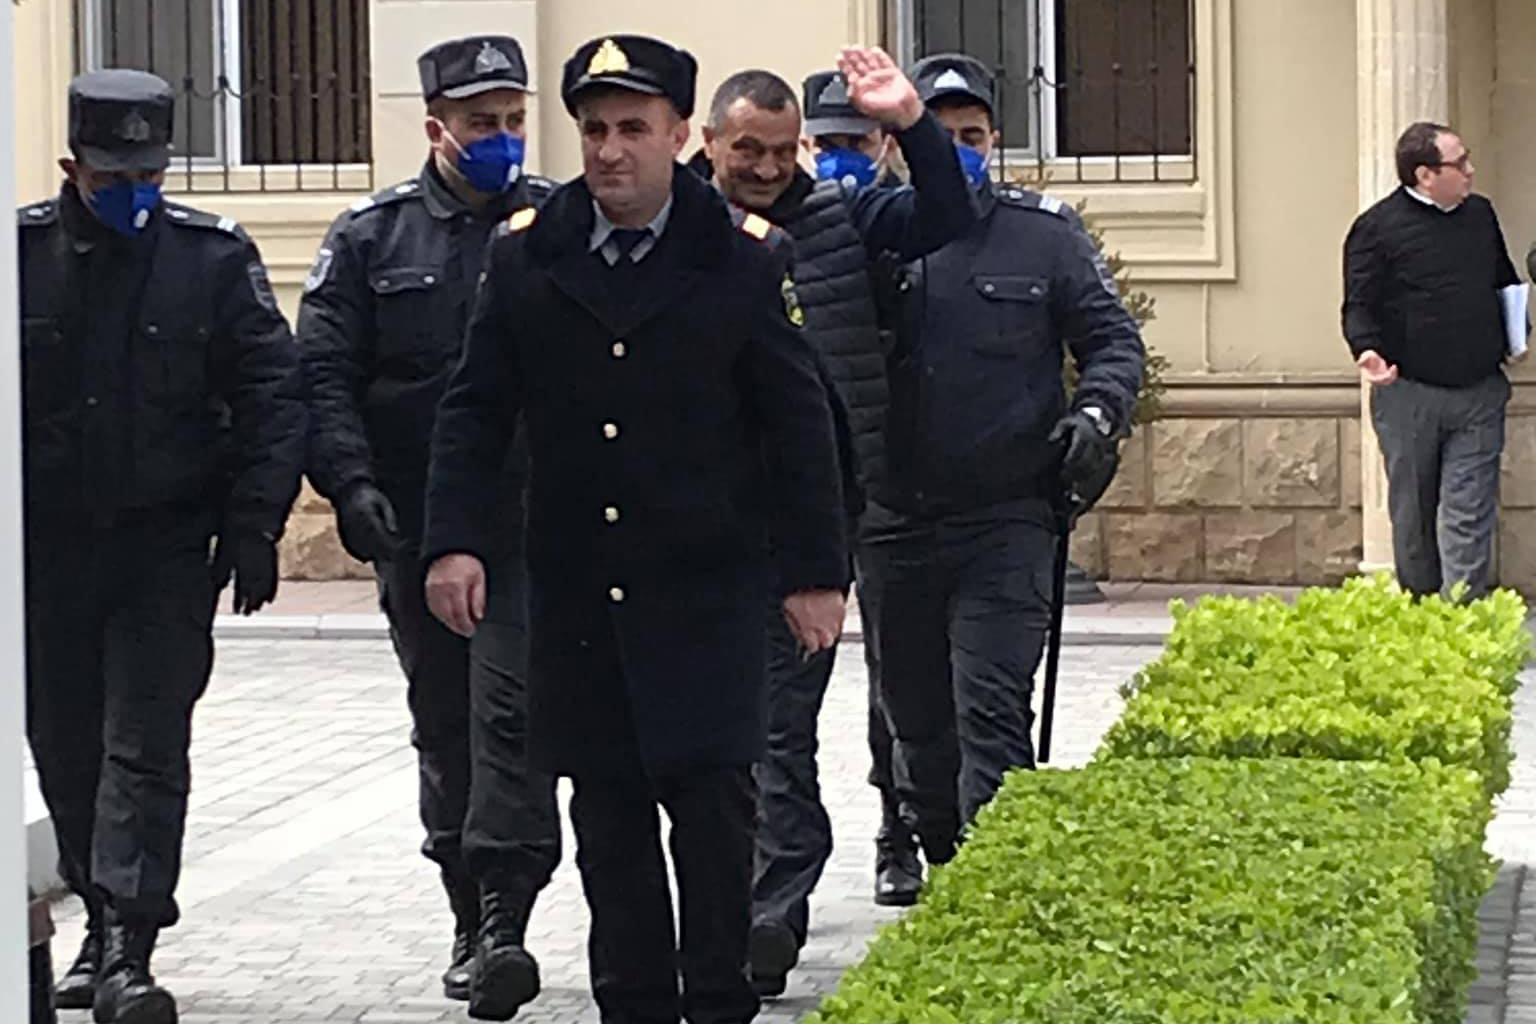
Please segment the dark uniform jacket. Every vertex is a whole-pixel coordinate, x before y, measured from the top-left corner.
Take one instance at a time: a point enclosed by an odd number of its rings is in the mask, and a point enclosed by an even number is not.
[[[308,280],[298,322],[298,339],[310,393],[311,421],[308,473],[318,492],[334,502],[355,483],[374,483],[391,499],[405,537],[420,539],[432,422],[460,351],[491,231],[513,211],[541,203],[554,188],[547,179],[525,176],[511,191],[481,211],[471,210],[451,192],[430,159],[421,175],[361,201],[334,222]],[[515,520],[520,517],[525,457],[520,447],[511,454],[497,505]]]
[[[1498,290],[1519,282],[1491,202],[1474,194],[1452,211],[1445,212],[1399,188],[1359,216],[1346,237],[1343,330],[1354,357],[1373,349],[1398,368],[1404,378],[1442,387],[1459,388],[1473,386],[1502,370],[1507,345]]]
[[[108,230],[85,208],[73,186],[66,185],[59,198],[19,210],[26,503],[29,532],[101,527],[153,513],[219,513],[223,531],[278,537],[298,488],[304,448],[305,412],[296,349],[253,241],[231,220],[167,202],[160,205],[139,237],[127,239]]]
[[[501,527],[482,501],[520,412],[526,421],[531,459],[527,527],[530,586],[530,748],[540,768],[568,774],[648,770],[659,775],[704,766],[751,764],[764,748],[765,600],[777,580],[780,593],[841,588],[848,574],[841,493],[830,411],[812,351],[792,324],[801,317],[774,232],[760,240],[735,226],[723,198],[681,167],[674,175],[673,206],[662,238],[640,264],[611,267],[588,248],[594,219],[592,195],[580,179],[557,190],[533,225],[495,241],[461,364],[439,410],[428,495],[426,549],[429,560],[451,552],[483,553]]]
[[[1067,406],[1062,376],[1064,344],[1070,350],[1081,374],[1073,404],[1101,406],[1118,428],[1128,425],[1144,367],[1144,348],[1136,324],[1121,302],[1112,277],[1076,214],[1055,200],[1016,187],[982,187],[982,218],[966,237],[902,268],[891,290],[896,343],[888,361],[891,394],[885,478],[873,482],[871,499],[879,506],[906,516],[933,516],[966,512],[1017,499],[1056,498],[1061,451],[1046,440]]]

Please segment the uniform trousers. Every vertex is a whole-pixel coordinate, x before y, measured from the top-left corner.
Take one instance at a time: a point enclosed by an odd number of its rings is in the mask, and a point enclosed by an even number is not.
[[[1056,536],[1047,502],[1021,501],[923,521],[910,521],[871,540],[862,547],[863,601],[877,609],[881,696],[894,736],[894,770],[898,794],[914,815],[926,858],[933,864],[949,860],[961,829],[996,792],[1008,770],[1034,767],[1031,695],[1048,628]]]
[[[562,853],[554,777],[530,767],[527,758],[527,659],[526,573],[520,557],[499,558],[488,567],[488,613],[472,640],[459,637],[434,618],[424,602],[424,565],[408,551],[406,555],[377,566],[380,598],[399,663],[407,678],[407,699],[413,722],[412,742],[418,753],[420,816],[427,833],[422,852],[452,879],[474,878],[483,885],[514,889],[532,897],[549,881]]]
[[[211,630],[217,595],[209,563],[215,515],[204,510],[181,508],[120,517],[118,525],[56,534],[43,524],[29,524],[26,541],[27,679],[27,729],[41,790],[55,826],[62,878],[95,912],[105,900],[122,920],[163,928],[180,918],[176,900],[191,779],[189,757],[193,708],[206,689],[213,665]]]

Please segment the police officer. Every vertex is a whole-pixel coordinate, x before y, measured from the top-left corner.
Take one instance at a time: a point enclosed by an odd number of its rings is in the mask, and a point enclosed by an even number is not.
[[[1127,430],[1145,359],[1138,329],[1118,298],[1117,288],[1079,220],[1056,200],[991,181],[987,167],[998,138],[993,121],[993,79],[981,62],[959,55],[939,55],[920,62],[912,74],[927,106],[950,132],[981,204],[981,220],[963,239],[901,269],[891,293],[896,343],[888,358],[890,406],[883,478],[872,482],[861,550],[861,605],[877,617],[882,693],[895,735],[898,788],[915,814],[926,858],[933,864],[950,858],[961,827],[991,798],[1008,769],[1033,767],[1030,696],[1048,625],[1053,559],[1069,492],[1095,499],[1112,472],[1119,439]],[[1081,380],[1069,406],[1061,383],[1064,346],[1076,363]]]
[[[338,510],[340,538],[353,555],[374,565],[397,656],[406,676],[419,764],[420,813],[428,835],[422,851],[439,866],[455,919],[454,955],[442,981],[448,998],[470,1000],[475,1015],[511,1013],[493,985],[475,985],[472,962],[483,923],[482,960],[500,946],[522,947],[522,935],[500,935],[493,926],[502,916],[482,913],[482,901],[530,901],[547,883],[560,855],[553,779],[525,769],[525,585],[520,530],[524,456],[518,451],[499,480],[494,505],[507,525],[492,552],[490,614],[472,641],[449,631],[428,613],[422,589],[421,535],[430,438],[435,410],[460,351],[487,243],[494,225],[545,200],[553,185],[523,172],[528,75],[519,42],[506,36],[475,36],[436,44],[418,58],[430,152],[420,175],[358,203],[335,222],[307,281],[298,330],[311,399],[310,478]]]
[[[884,252],[913,260],[962,235],[975,221],[975,211],[954,148],[911,84],[883,51],[849,51],[837,70],[815,74],[805,82],[805,134],[817,151],[817,179],[796,162],[802,143],[801,106],[791,86],[769,71],[747,70],[729,77],[714,94],[705,130],[705,158],[694,162],[729,200],[784,229],[795,243],[795,278],[805,317],[805,334],[823,359],[849,419],[854,451],[850,471],[872,473],[882,460],[886,382],[870,273],[872,262]],[[820,794],[816,757],[818,717],[833,667],[834,649],[805,661],[779,615],[770,620],[768,755],[759,767],[760,819],[755,872],[751,963],[754,983],[761,995],[779,995],[807,937],[810,896],[832,851],[832,830]],[[891,906],[914,903],[921,880],[910,832],[898,816],[894,789],[882,789],[884,819],[877,843],[876,902]],[[915,188],[874,188],[878,155],[893,137],[912,169]],[[884,726],[877,708],[871,715],[876,784],[890,777]],[[850,508],[853,526],[861,509]]]
[[[276,542],[297,492],[304,448],[305,414],[296,352],[254,243],[232,220],[161,200],[173,125],[173,93],[162,79],[139,71],[103,70],[77,77],[69,87],[67,180],[57,198],[19,210],[19,240],[24,419],[28,730],[42,789],[55,825],[63,877],[87,905],[87,933],[79,957],[57,985],[59,1006],[94,1009],[96,1021],[166,1024],[176,1018],[174,998],[152,980],[149,960],[160,929],[173,925],[189,786],[190,719],[212,671],[211,631],[217,594],[233,574],[235,611],[250,614],[272,599],[277,586]]]
[[[735,219],[721,195],[675,162],[688,136],[695,91],[695,59],[661,41],[624,34],[585,43],[565,65],[561,94],[580,131],[585,175],[558,190],[537,216],[515,217],[493,247],[461,363],[438,412],[427,510],[428,600],[440,618],[467,633],[481,615],[485,553],[503,524],[485,513],[484,491],[494,480],[519,412],[526,417],[531,461],[526,532],[530,583],[530,749],[538,766],[573,779],[571,813],[591,919],[591,978],[603,1020],[731,1024],[755,1017],[758,1003],[746,977],[755,799],[750,768],[763,752],[764,599],[774,586],[799,644],[811,655],[829,647],[840,632],[848,567],[833,421],[814,355],[795,326],[803,319],[778,232],[760,218]],[[681,950],[661,845],[657,804],[667,811],[681,903]],[[524,992],[537,991],[537,973],[524,968]]]

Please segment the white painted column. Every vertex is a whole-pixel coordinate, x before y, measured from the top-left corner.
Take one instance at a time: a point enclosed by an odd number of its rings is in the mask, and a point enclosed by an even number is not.
[[[1447,121],[1450,83],[1447,0],[1357,0],[1357,88],[1360,208],[1364,210],[1398,186],[1393,153],[1398,135],[1411,123],[1418,120]],[[1370,386],[1361,382],[1362,445],[1363,571],[1390,569],[1393,564],[1391,524],[1387,508],[1386,479],[1370,416]]]
[[[0,571],[0,706],[0,880],[0,914],[0,1020],[21,1022],[28,1019],[26,876],[27,872],[22,776],[23,752],[24,683],[21,515],[22,508],[19,325],[16,230],[8,226],[0,235]],[[16,169],[10,154],[15,151],[15,92],[9,89],[0,106],[0,180],[0,207],[8,216],[16,204]],[[15,65],[13,4],[0,2],[0,67],[8,74]]]

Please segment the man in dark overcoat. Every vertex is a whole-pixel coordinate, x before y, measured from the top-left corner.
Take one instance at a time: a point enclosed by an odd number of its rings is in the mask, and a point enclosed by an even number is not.
[[[427,601],[452,629],[472,633],[485,610],[484,558],[500,526],[486,500],[521,412],[531,453],[526,533],[530,591],[530,756],[537,766],[573,779],[572,819],[591,920],[591,977],[603,1020],[739,1024],[755,1017],[758,1003],[746,976],[755,803],[751,769],[764,747],[765,596],[776,587],[792,630],[808,655],[831,645],[840,631],[848,566],[840,477],[829,397],[798,326],[802,320],[782,236],[760,217],[734,218],[722,197],[675,161],[687,139],[697,71],[693,57],[655,39],[619,35],[585,44],[565,66],[561,95],[580,127],[585,175],[558,190],[539,213],[515,217],[492,246],[464,354],[439,411],[427,494]],[[681,896],[681,949],[661,844],[658,804],[671,820],[670,847]],[[525,964],[526,990],[537,991],[537,973]]]

